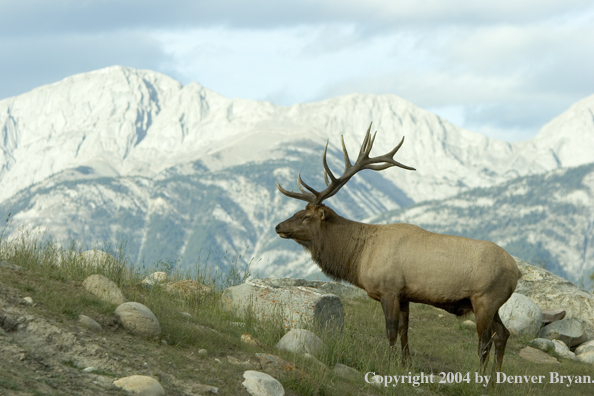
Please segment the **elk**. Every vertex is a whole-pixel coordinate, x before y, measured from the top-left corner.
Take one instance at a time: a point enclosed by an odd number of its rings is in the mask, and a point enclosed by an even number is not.
[[[328,140],[323,153],[324,179],[327,187],[322,191],[317,191],[304,182],[299,174],[297,181],[300,192],[287,191],[277,183],[277,188],[286,196],[308,202],[306,207],[276,226],[275,230],[280,237],[293,240],[306,249],[325,275],[337,280],[343,280],[365,290],[370,298],[380,302],[384,313],[387,336],[391,351],[400,334],[403,363],[410,361],[408,337],[409,302],[416,302],[435,306],[458,316],[474,311],[479,342],[478,347],[481,370],[485,371],[491,347],[494,341],[497,371],[501,371],[502,362],[509,333],[497,312],[514,291],[521,274],[513,258],[502,248],[491,242],[429,232],[414,225],[401,223],[382,225],[355,222],[340,216],[321,202],[336,194],[356,173],[364,169],[379,171],[395,166],[409,170],[415,169],[395,161],[393,157],[403,144],[404,136],[396,147],[386,154],[378,157],[369,157],[376,135],[370,136],[371,124],[365,136],[355,164],[351,163],[342,137],[342,148],[345,166],[342,176],[336,178],[328,166],[326,159]]]

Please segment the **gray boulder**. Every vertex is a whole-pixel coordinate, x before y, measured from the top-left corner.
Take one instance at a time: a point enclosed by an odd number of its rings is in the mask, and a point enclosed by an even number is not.
[[[163,388],[157,380],[152,377],[137,375],[121,378],[113,382],[116,387],[123,389],[134,395],[145,396],[165,396],[165,392]]]
[[[542,313],[539,307],[529,298],[524,295],[517,293],[513,293],[509,299],[499,310],[499,314],[505,326],[509,329],[514,329],[520,334],[531,336],[536,335],[540,329],[542,322]]]
[[[575,350],[576,355],[579,355],[587,352],[594,351],[594,340],[590,340],[585,342],[578,346]]]
[[[86,328],[94,332],[101,332],[102,330],[101,326],[94,320],[91,318],[85,315],[79,315],[79,323]]]
[[[244,372],[243,376],[245,380],[242,384],[251,395],[256,396],[283,396],[285,393],[283,386],[280,382],[268,374],[257,371],[249,370]]]
[[[576,360],[576,356],[574,352],[571,352],[569,348],[563,341],[555,339],[556,340],[552,340],[553,344],[554,344],[555,352],[559,357],[572,360]]]
[[[295,353],[301,354],[308,353],[314,355],[318,354],[325,346],[321,339],[311,331],[303,329],[293,329],[286,334],[285,334],[275,346],[279,349],[286,350]]]
[[[588,351],[577,355],[576,354],[576,359],[581,362],[585,363],[594,364],[594,351]]]
[[[124,328],[134,334],[149,337],[157,336],[161,333],[161,329],[158,320],[149,308],[142,304],[137,302],[129,302],[121,305],[116,308],[115,313]]]
[[[95,274],[86,278],[83,282],[85,289],[104,301],[117,305],[123,304],[126,300],[123,294],[117,285],[112,281],[103,275]]]
[[[539,335],[541,338],[545,338],[553,340],[560,340],[570,347],[573,347],[579,345],[587,340],[587,336],[580,321],[573,319],[563,319],[563,320],[554,322],[544,327],[540,330]]]
[[[567,280],[556,275],[542,268],[530,264],[518,258],[514,257],[519,268],[523,275],[519,281],[515,292],[525,295],[535,302],[542,310],[566,310],[566,318],[572,318],[579,319],[588,333],[594,334],[594,296],[580,289]]]
[[[241,315],[250,310],[261,320],[272,319],[277,315],[281,318],[286,329],[306,327],[313,324],[319,327],[343,329],[344,323],[344,313],[342,302],[338,296],[331,294],[323,294],[310,287],[299,286],[295,287],[273,286],[259,279],[254,279],[241,285],[228,288],[223,293],[221,301],[225,309],[237,312]]]
[[[266,284],[277,287],[307,287],[316,289],[319,293],[326,294],[332,294],[336,295],[342,299],[365,299],[369,297],[364,290],[352,285],[328,281],[311,280],[288,278],[268,278],[261,281]]]

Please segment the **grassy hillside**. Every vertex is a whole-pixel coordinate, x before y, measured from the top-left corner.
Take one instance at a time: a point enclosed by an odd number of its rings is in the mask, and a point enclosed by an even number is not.
[[[279,319],[261,323],[250,316],[242,320],[235,313],[222,310],[219,303],[223,288],[243,280],[241,274],[215,274],[204,268],[195,268],[192,277],[215,288],[214,293],[173,295],[158,287],[147,289],[139,283],[150,272],[148,268],[132,268],[123,256],[114,262],[84,262],[75,248],[61,249],[50,243],[42,244],[27,236],[9,240],[0,239],[0,295],[0,374],[0,395],[117,395],[126,393],[110,385],[114,379],[134,374],[148,375],[158,379],[169,395],[193,395],[205,393],[200,384],[215,386],[222,395],[248,395],[242,384],[244,370],[228,362],[228,355],[243,361],[257,362],[253,354],[260,352],[271,353],[293,362],[308,374],[301,380],[288,376],[280,379],[288,395],[406,395],[418,393],[429,395],[568,395],[591,394],[592,384],[550,384],[550,372],[565,376],[594,375],[590,365],[566,361],[556,364],[534,364],[519,357],[518,352],[530,340],[512,336],[508,344],[503,369],[507,376],[545,376],[542,384],[502,384],[486,388],[474,381],[478,370],[477,337],[474,329],[464,325],[462,320],[434,307],[412,304],[409,339],[413,362],[408,366],[399,365],[399,353],[390,353],[385,335],[381,305],[369,299],[343,302],[345,306],[345,329],[341,332],[318,333],[328,348],[317,358],[331,369],[337,362],[357,369],[362,374],[344,378],[322,369],[302,357],[273,348],[284,333]],[[140,302],[150,308],[160,322],[162,333],[159,338],[145,339],[130,335],[118,323],[114,314],[116,306],[100,301],[82,287],[82,281],[93,273],[102,273],[118,284],[128,300]],[[366,383],[363,376],[369,372],[388,376],[431,374],[449,373],[454,380],[459,372],[463,380],[468,373],[469,382],[414,385],[408,382],[394,387],[378,387]],[[81,327],[77,319],[80,314],[90,316],[103,326],[102,333],[93,333]],[[239,338],[247,332],[267,345],[260,348],[243,344]],[[47,332],[44,339],[30,338],[36,322]],[[100,362],[93,373],[83,372],[85,358]],[[189,274],[171,273],[173,279],[188,278]],[[25,327],[8,318],[24,318]],[[23,297],[32,297],[34,305],[25,303]],[[160,270],[169,270],[162,263]]]

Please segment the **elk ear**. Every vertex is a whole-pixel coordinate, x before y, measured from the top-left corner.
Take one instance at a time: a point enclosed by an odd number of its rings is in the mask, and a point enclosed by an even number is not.
[[[320,218],[322,221],[326,219],[327,215],[325,212],[324,208],[322,207],[321,207],[318,209]]]

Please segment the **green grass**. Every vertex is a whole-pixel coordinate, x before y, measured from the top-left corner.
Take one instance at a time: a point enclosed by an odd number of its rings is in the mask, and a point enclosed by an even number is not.
[[[301,356],[273,349],[284,333],[281,318],[273,315],[269,320],[261,321],[248,312],[243,317],[221,308],[221,297],[224,287],[243,281],[247,274],[237,271],[229,275],[210,272],[198,263],[191,271],[180,273],[172,270],[171,262],[156,263],[152,268],[138,268],[130,264],[120,252],[115,259],[105,259],[94,262],[83,261],[75,243],[63,249],[52,243],[42,243],[34,237],[22,235],[18,238],[0,237],[0,259],[21,266],[21,275],[12,275],[10,283],[37,302],[33,309],[51,316],[68,326],[74,324],[81,313],[98,319],[104,327],[115,323],[114,305],[99,300],[84,290],[81,283],[89,274],[100,273],[106,275],[120,287],[128,300],[140,302],[150,308],[159,320],[163,332],[158,339],[142,339],[130,336],[114,325],[109,336],[122,350],[111,351],[116,359],[129,359],[130,355],[159,356],[150,362],[156,372],[175,373],[176,378],[210,384],[221,388],[224,394],[241,394],[242,370],[228,364],[215,362],[214,357],[222,361],[229,355],[245,360],[253,359],[256,352],[272,353],[295,363],[308,374],[305,379],[287,378],[280,379],[289,395],[406,395],[415,393],[415,389],[429,395],[539,395],[543,394],[566,395],[590,394],[594,384],[549,384],[551,372],[561,375],[594,375],[591,365],[565,361],[560,364],[535,364],[519,358],[518,353],[529,342],[529,338],[511,337],[506,350],[503,369],[507,376],[544,376],[544,383],[501,384],[486,388],[474,381],[478,372],[477,337],[475,330],[462,324],[462,320],[433,307],[416,304],[411,305],[409,341],[413,361],[407,366],[401,366],[399,347],[396,352],[390,350],[385,336],[384,319],[380,305],[371,299],[344,301],[345,326],[342,331],[315,331],[328,347],[316,357],[330,369],[325,370]],[[214,288],[213,294],[171,294],[162,287],[144,288],[139,282],[155,269],[167,270],[173,280],[194,278]],[[384,376],[406,376],[406,383],[395,386],[379,387],[364,383],[364,375],[369,372]],[[341,378],[330,370],[337,362],[359,370],[360,376]],[[240,336],[247,332],[269,346],[267,350],[240,343]],[[412,381],[421,374],[436,374],[436,382],[413,387]],[[21,388],[15,377],[5,378],[0,377],[0,390]],[[159,379],[170,394],[184,394],[166,375]],[[469,382],[438,384],[440,376],[449,374],[452,379],[468,378]],[[197,350],[208,349],[208,357],[198,356]],[[109,373],[115,378],[123,373]],[[63,365],[74,366],[69,360]],[[180,312],[190,313],[190,318]]]

